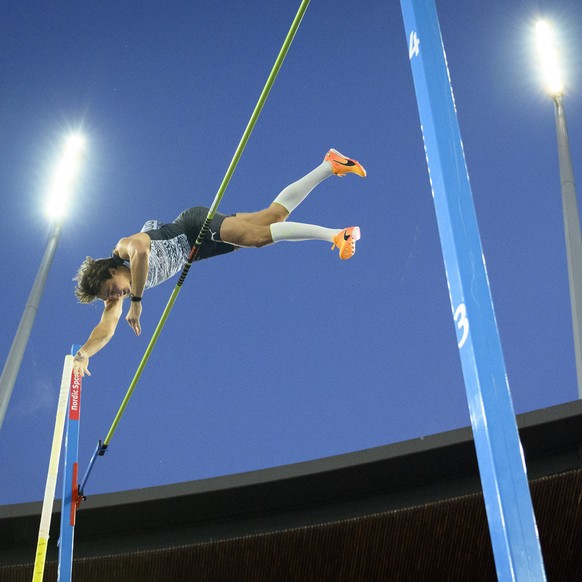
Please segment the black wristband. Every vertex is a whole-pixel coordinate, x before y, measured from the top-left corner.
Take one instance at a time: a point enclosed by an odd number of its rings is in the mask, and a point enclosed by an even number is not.
[[[140,302],[142,301],[142,297],[132,296],[131,297],[131,302]]]

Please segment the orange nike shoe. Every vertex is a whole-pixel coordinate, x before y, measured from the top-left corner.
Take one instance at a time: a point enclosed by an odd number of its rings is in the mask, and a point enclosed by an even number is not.
[[[332,250],[337,246],[339,250],[339,255],[342,260],[346,260],[350,258],[355,254],[356,248],[356,241],[360,239],[360,228],[356,226],[357,227],[349,227],[342,230],[335,236],[333,241]]]
[[[349,173],[354,173],[362,177],[367,175],[366,171],[363,166],[356,161],[345,156],[336,150],[331,148],[324,157],[324,161],[329,161],[332,167],[333,173],[338,176],[342,177]]]

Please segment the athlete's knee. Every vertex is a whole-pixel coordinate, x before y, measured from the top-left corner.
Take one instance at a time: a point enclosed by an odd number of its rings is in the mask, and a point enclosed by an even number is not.
[[[271,223],[282,222],[286,220],[289,215],[289,211],[282,205],[274,201],[267,210],[269,213],[269,218],[271,219]]]
[[[268,245],[273,243],[270,226],[261,226],[250,229],[249,234],[251,244],[248,246],[252,246],[256,248],[261,248]]]

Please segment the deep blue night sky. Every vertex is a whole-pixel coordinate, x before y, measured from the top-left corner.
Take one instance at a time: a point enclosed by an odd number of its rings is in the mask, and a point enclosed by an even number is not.
[[[344,263],[322,242],[280,243],[260,250],[245,250],[194,265],[106,456],[98,461],[88,486],[89,494],[157,485],[254,470],[383,445],[470,425],[399,2],[313,1],[219,209],[226,213],[257,210],[268,205],[282,188],[318,165],[332,146],[364,163],[368,178],[327,179],[294,213],[292,220],[336,227],[359,225],[363,233],[355,258]],[[5,257],[0,287],[0,357],[6,358],[52,227],[42,211],[48,180],[67,132],[82,129],[89,143],[82,175],[63,233],[0,437],[0,504],[42,499],[63,362],[73,343],[83,343],[100,316],[101,307],[76,304],[72,279],[84,256],[107,256],[120,238],[138,231],[147,219],[172,220],[183,208],[211,204],[300,2],[275,1],[147,2],[134,5],[106,0],[96,3],[30,1],[10,5],[4,12],[0,37],[0,199]],[[553,104],[543,91],[535,62],[532,26],[541,15],[553,20],[560,31],[567,85],[565,100],[575,174],[582,164],[582,75],[577,57],[582,51],[582,5],[572,0],[548,2],[437,2],[479,224],[515,410],[519,413],[577,399]],[[136,338],[123,319],[111,344],[91,360],[92,376],[83,383],[80,471],[84,470],[98,440],[105,437],[172,290],[172,282],[144,294],[141,338]]]

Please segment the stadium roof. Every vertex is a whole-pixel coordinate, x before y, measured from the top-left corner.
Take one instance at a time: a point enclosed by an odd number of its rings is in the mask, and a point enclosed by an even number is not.
[[[399,580],[448,579],[495,580],[495,570],[470,427],[457,430],[348,454],[248,473],[90,497],[80,505],[76,524],[74,578],[80,580],[282,580]],[[553,579],[582,579],[582,494],[582,400],[517,416],[548,578]],[[30,580],[40,518],[40,502],[0,507],[0,580]],[[47,576],[56,571],[55,541],[58,537],[59,509],[57,502],[53,516]]]

